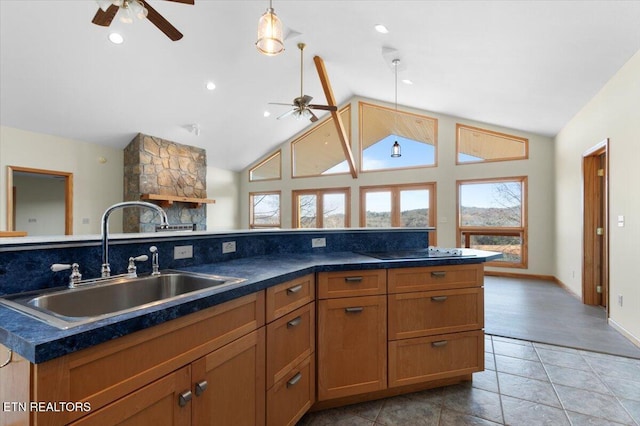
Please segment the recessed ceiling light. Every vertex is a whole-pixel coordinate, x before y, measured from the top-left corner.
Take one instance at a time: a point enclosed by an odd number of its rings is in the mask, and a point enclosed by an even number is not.
[[[270,116],[272,114],[268,111],[264,111],[263,115],[265,118]]]
[[[124,40],[123,36],[120,34],[115,32],[111,32],[108,37],[111,42],[115,44],[122,44]]]
[[[210,81],[206,83],[206,88],[211,91],[215,89],[216,87],[216,85],[212,82]]]
[[[389,30],[382,24],[376,24],[374,27],[376,31],[380,33],[385,34],[389,33]]]
[[[413,81],[409,79],[404,79],[401,81],[405,84],[409,85],[413,85]]]

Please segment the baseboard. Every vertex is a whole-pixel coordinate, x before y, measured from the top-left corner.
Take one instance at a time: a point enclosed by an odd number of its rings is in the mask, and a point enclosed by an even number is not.
[[[510,272],[498,271],[489,271],[485,270],[484,273],[485,276],[492,276],[512,278],[531,279],[549,281],[554,283],[562,288],[566,291],[572,296],[582,302],[582,296],[574,292],[571,288],[566,285],[561,281],[554,276],[550,275],[534,274],[527,274]]]
[[[626,329],[610,318],[608,318],[608,322],[610,326],[619,332],[625,337],[632,343],[636,346],[640,348],[640,339],[628,331]]]

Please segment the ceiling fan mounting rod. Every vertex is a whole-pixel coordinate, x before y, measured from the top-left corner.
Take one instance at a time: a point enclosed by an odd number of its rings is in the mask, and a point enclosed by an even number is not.
[[[300,81],[300,98],[304,97],[303,90],[303,50],[306,46],[305,43],[298,43],[297,45],[301,52],[300,59],[301,78]]]

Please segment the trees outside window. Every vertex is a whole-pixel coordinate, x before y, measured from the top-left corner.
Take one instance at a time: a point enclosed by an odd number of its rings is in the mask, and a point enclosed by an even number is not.
[[[293,228],[342,228],[350,226],[350,216],[349,212],[350,198],[350,192],[349,188],[334,188],[330,189],[302,190],[297,191],[293,191]]]
[[[250,193],[249,197],[250,219],[249,223],[251,229],[262,228],[281,228],[281,222],[280,193],[279,191],[272,192]]]

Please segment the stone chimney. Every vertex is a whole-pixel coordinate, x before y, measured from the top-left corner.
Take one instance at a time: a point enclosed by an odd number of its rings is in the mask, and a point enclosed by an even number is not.
[[[124,201],[141,200],[143,194],[153,194],[177,197],[206,198],[206,150],[180,144],[144,134],[138,134],[124,150]],[[170,224],[195,224],[195,230],[206,230],[206,205],[202,204],[195,208],[191,203],[175,202],[169,206],[162,205],[168,215]],[[158,220],[155,213],[147,209],[126,208],[123,214],[123,232],[154,232]]]

